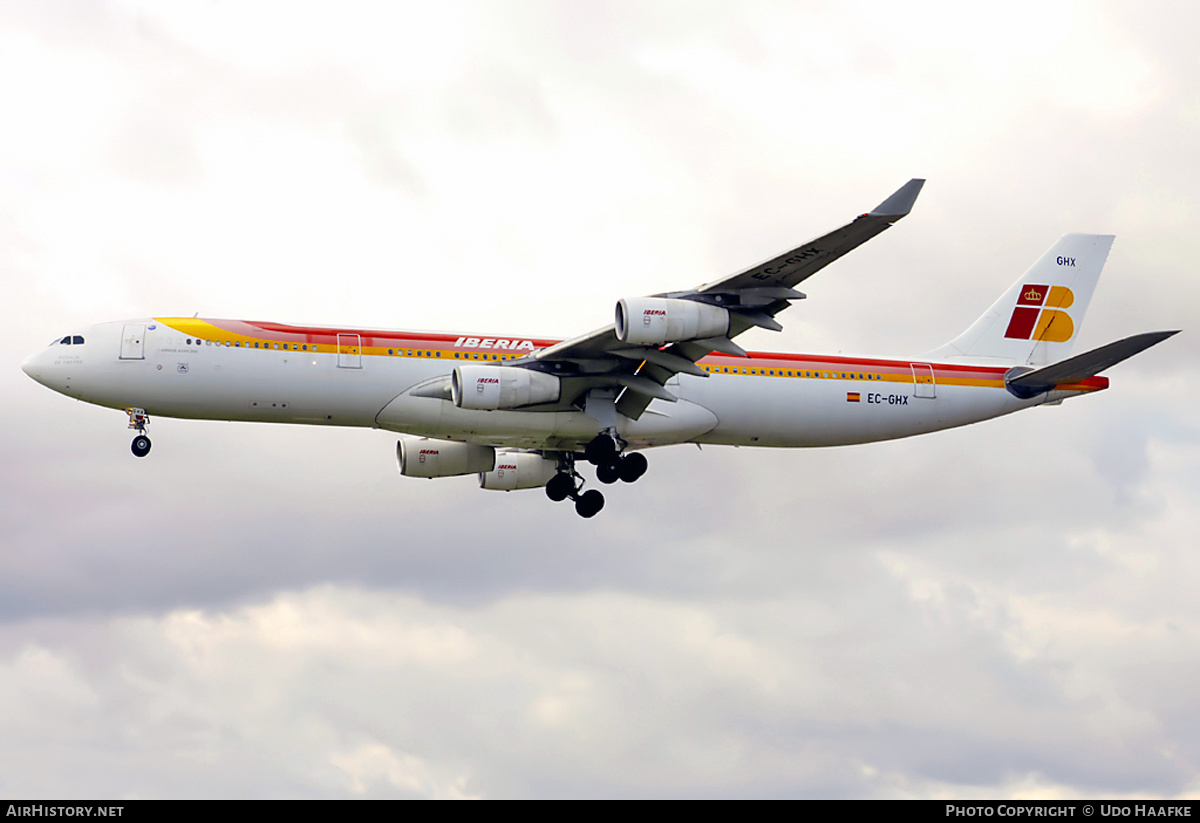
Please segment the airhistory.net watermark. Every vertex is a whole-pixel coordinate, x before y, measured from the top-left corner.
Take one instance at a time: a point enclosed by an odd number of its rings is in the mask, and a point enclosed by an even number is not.
[[[125,806],[93,805],[51,805],[39,804],[8,804],[6,810],[5,817],[122,817]]]

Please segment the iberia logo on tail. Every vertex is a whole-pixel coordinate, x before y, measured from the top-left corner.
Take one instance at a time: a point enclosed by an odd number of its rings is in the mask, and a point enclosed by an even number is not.
[[[1074,295],[1068,287],[1026,284],[1022,289],[1005,334],[1005,338],[1051,342],[1067,342],[1072,336],[1075,329],[1072,319],[1066,310],[1074,304]]]

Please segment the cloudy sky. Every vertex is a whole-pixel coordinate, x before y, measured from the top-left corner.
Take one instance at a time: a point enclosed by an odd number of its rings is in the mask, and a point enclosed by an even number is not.
[[[1193,3],[1012,2],[982,10],[964,3],[177,3],[9,1],[0,6],[0,270],[3,285],[0,532],[0,795],[11,797],[1162,796],[1200,795],[1200,426],[1200,284],[1200,73],[1193,42],[1200,15]],[[644,480],[612,489],[606,510],[589,522],[537,492],[483,493],[471,478],[418,482],[395,473],[393,434],[156,419],[152,457],[133,459],[123,415],[52,394],[20,373],[19,362],[56,336],[105,319],[175,314],[565,337],[609,322],[615,299],[695,285],[788,249],[871,207],[910,177],[929,178],[912,217],[805,284],[810,299],[784,316],[785,332],[740,337],[749,348],[915,354],[953,338],[1061,234],[1077,230],[1118,236],[1078,344],[1084,349],[1144,330],[1183,328],[1184,334],[1112,370],[1109,392],[963,429],[884,445],[788,452],[681,447],[654,452]]]

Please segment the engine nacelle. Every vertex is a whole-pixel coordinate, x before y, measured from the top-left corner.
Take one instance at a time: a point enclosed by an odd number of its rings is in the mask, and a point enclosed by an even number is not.
[[[455,368],[452,374],[451,387],[453,402],[460,408],[471,410],[491,410],[508,409],[535,404],[557,402],[561,393],[561,384],[557,377],[541,372],[523,368],[483,365],[466,365]]]
[[[503,450],[496,454],[496,464],[494,470],[479,473],[480,487],[484,489],[509,491],[514,490],[544,487],[557,471],[557,461],[548,459],[537,453]]]
[[[724,308],[690,300],[648,297],[633,299],[621,299],[616,305],[616,335],[623,342],[640,345],[661,345],[665,343],[728,335],[729,328],[729,312]]]
[[[458,476],[490,471],[495,467],[496,457],[495,449],[489,446],[417,437],[406,436],[397,441],[397,460],[400,473],[405,476],[428,478]]]

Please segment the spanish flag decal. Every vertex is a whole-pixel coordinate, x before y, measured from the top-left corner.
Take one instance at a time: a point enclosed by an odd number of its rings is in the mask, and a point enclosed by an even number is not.
[[[860,392],[847,392],[846,401],[855,403],[860,402]]]

